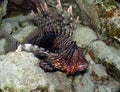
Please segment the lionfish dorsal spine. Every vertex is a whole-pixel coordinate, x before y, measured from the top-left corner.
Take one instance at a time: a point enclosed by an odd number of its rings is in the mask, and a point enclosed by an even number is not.
[[[66,10],[64,10],[61,4],[61,1],[59,0],[57,0],[57,4],[56,7],[57,11],[55,15],[54,12],[51,12],[44,0],[36,0],[36,4],[38,12],[38,14],[36,15],[39,15],[34,17],[36,18],[34,19],[36,23],[35,23],[39,28],[40,29],[44,32],[49,31],[55,31],[55,33],[63,34],[66,35],[71,36],[73,33],[74,28],[73,23],[73,19],[72,6],[68,6],[70,7]]]

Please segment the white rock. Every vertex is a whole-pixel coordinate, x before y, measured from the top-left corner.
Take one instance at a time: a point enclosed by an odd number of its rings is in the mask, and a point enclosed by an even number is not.
[[[90,44],[90,42],[91,42],[97,39],[97,37],[94,31],[88,27],[80,26],[75,30],[75,31],[73,35],[73,40],[76,41],[78,46],[86,46]]]
[[[32,53],[22,52],[12,52],[5,55],[0,56],[0,90],[2,90],[4,92],[11,92],[11,89],[14,92],[30,92],[30,91],[34,92],[39,89],[40,92],[43,90],[45,90],[51,92],[56,92],[56,90],[61,90],[63,92],[72,92],[69,78],[67,78],[65,73],[58,73],[60,72],[52,73],[45,73],[39,66],[39,60],[37,58],[36,59]]]

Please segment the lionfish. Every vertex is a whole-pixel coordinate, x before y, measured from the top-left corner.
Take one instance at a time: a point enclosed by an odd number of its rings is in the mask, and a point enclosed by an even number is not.
[[[36,6],[40,8],[38,8],[38,12],[36,15],[33,11],[32,13],[34,16],[33,23],[38,26],[38,28],[39,34],[31,39],[29,41],[30,44],[27,44],[21,45],[17,48],[24,48],[24,50],[29,51],[28,48],[31,48],[34,55],[40,59],[40,63],[39,64],[41,68],[48,72],[57,70],[66,72],[67,76],[69,74],[74,74],[77,72],[84,71],[88,67],[88,63],[83,54],[83,50],[82,48],[77,46],[76,42],[72,40],[72,35],[75,28],[74,27],[73,22],[75,25],[75,19],[73,20],[72,6],[69,6],[69,7],[66,11],[62,9],[62,6],[60,0],[57,1],[57,5],[56,6],[57,10],[56,14],[48,9],[48,7],[46,3],[42,0],[36,0]],[[33,45],[30,45],[31,44]]]

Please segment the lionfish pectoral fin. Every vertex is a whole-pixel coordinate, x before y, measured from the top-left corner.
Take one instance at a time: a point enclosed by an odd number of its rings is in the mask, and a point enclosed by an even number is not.
[[[56,68],[52,65],[44,61],[40,61],[39,66],[46,72],[51,72],[56,71]]]

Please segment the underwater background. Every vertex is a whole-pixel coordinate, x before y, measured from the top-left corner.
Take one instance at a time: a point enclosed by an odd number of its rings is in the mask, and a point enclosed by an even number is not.
[[[58,0],[0,0],[0,92],[120,92],[120,0]],[[29,43],[33,37],[36,43],[31,45],[24,45]],[[56,58],[57,53],[58,54],[57,58],[55,62],[51,61],[51,59]],[[57,70],[50,72],[44,70],[50,70],[55,68]],[[36,47],[38,52],[36,54]],[[42,43],[39,45],[39,41]],[[69,43],[74,43],[74,45]],[[37,45],[38,47],[34,46]]]

